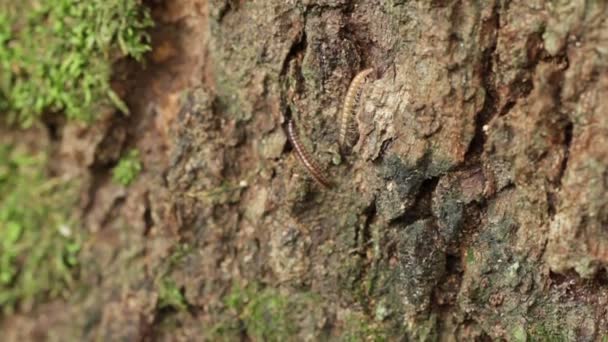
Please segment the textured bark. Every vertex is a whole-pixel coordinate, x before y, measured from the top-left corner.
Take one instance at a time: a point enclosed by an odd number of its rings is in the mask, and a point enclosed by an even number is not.
[[[284,1],[182,0],[156,7],[157,31],[151,70],[139,71],[130,105],[136,109],[125,139],[147,151],[145,178],[127,195],[100,182],[102,163],[91,161],[93,204],[87,215],[90,224],[100,222],[99,245],[90,250],[90,259],[103,270],[84,272],[101,281],[88,298],[73,304],[73,316],[86,312],[76,325],[69,315],[55,326],[68,326],[75,336],[117,338],[155,337],[170,340],[198,340],[232,314],[224,301],[231,287],[250,284],[275,289],[285,299],[311,294],[293,308],[301,318],[290,331],[291,339],[330,339],[349,335],[349,316],[375,328],[363,337],[384,336],[392,340],[600,340],[608,335],[607,309],[608,217],[608,1],[429,1]],[[338,136],[342,101],[352,77],[365,68],[374,68],[358,105],[352,149],[339,151]],[[319,187],[296,157],[286,138],[285,122],[293,119],[301,141],[335,185],[330,189]],[[180,286],[189,310],[174,312],[159,309],[157,281],[168,274]],[[117,223],[122,216],[133,219],[125,226]],[[180,250],[179,262],[166,261]]]

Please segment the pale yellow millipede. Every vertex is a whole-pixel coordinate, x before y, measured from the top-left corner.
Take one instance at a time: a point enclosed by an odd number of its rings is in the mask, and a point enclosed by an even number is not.
[[[340,120],[339,141],[339,146],[344,147],[349,125],[350,119],[354,114],[355,109],[360,99],[362,91],[362,87],[366,78],[373,70],[371,67],[358,73],[351,82],[343,102]]]

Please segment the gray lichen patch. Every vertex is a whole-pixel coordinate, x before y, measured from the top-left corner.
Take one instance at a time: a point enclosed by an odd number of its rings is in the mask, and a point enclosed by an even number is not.
[[[430,307],[431,294],[445,270],[445,253],[439,248],[441,244],[437,229],[430,220],[424,220],[405,227],[396,227],[399,231],[397,238],[396,255],[398,266],[396,270],[397,274],[397,290],[402,300],[405,312],[413,317],[421,313],[427,313]]]
[[[433,194],[432,203],[432,212],[437,224],[437,228],[447,248],[455,244],[465,223],[466,208],[471,202],[480,200],[484,190],[485,180],[480,170],[473,170],[471,171],[452,174],[440,179]]]
[[[413,166],[409,167],[404,164],[398,157],[393,155],[387,158],[381,171],[380,170],[379,181],[385,187],[380,189],[380,195],[377,202],[379,213],[388,220],[394,219],[404,214],[414,203],[417,193],[426,176],[417,168]]]

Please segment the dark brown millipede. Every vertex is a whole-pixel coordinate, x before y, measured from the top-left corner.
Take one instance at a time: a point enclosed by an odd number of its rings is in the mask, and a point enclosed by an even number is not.
[[[289,119],[287,126],[288,138],[290,142],[294,148],[297,156],[313,179],[322,186],[326,188],[331,188],[332,184],[331,183],[321,170],[321,169],[315,161],[311,156],[304,148],[300,142],[293,121]]]

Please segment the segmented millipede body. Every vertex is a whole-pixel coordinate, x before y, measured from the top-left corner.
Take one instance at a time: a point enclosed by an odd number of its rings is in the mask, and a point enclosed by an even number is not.
[[[339,142],[340,146],[344,146],[349,124],[349,120],[352,115],[355,108],[359,100],[361,93],[362,87],[366,78],[373,70],[373,68],[368,68],[358,73],[353,79],[350,84],[343,103],[341,115],[341,119],[339,135]]]
[[[316,162],[304,148],[300,142],[292,120],[289,120],[287,127],[288,137],[291,144],[292,144],[299,159],[305,167],[315,181],[321,185],[326,188],[331,188],[332,184],[324,174]]]

